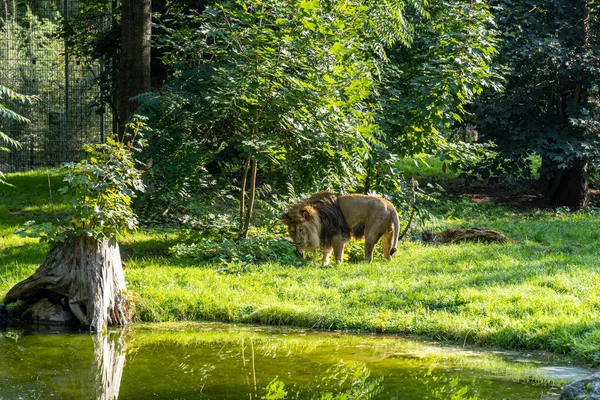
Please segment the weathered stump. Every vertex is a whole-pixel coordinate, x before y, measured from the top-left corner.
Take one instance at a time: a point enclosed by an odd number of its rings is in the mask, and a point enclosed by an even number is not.
[[[53,248],[37,271],[30,277],[14,286],[5,296],[4,305],[20,300],[33,303],[42,298],[61,298],[80,322],[92,330],[101,331],[108,325],[126,325],[130,318],[129,305],[125,297],[126,286],[118,244],[112,239],[97,240],[91,237],[79,236],[71,236]]]

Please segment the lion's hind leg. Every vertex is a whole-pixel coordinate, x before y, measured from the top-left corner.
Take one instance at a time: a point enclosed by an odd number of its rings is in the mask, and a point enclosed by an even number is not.
[[[370,264],[373,260],[374,249],[376,245],[384,234],[387,233],[385,229],[383,229],[379,226],[374,226],[368,227],[365,233],[365,261]]]
[[[387,231],[382,237],[382,242],[383,254],[385,258],[389,261],[390,261],[392,257],[391,253],[391,249],[393,237],[393,231]]]
[[[370,264],[373,260],[374,249],[377,242],[378,241],[373,242],[371,241],[365,240],[365,261]]]

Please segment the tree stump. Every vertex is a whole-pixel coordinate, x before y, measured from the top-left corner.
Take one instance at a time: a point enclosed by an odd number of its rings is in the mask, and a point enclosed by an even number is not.
[[[53,248],[37,271],[30,277],[14,286],[5,296],[4,305],[20,300],[33,303],[42,298],[61,298],[81,324],[100,332],[108,325],[126,325],[131,317],[128,303],[125,297],[126,287],[118,243],[113,239],[98,240],[84,236],[70,236]]]

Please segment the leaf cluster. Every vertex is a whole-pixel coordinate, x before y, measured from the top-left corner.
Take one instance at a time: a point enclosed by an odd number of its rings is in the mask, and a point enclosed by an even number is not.
[[[213,5],[200,14],[189,11],[178,14],[176,24],[165,18],[161,25],[165,33],[156,36],[158,50],[164,52],[163,62],[171,68],[172,76],[164,90],[145,97],[145,110],[154,120],[155,132],[151,142],[169,143],[166,155],[174,153],[178,157],[155,166],[160,191],[163,183],[189,191],[189,183],[168,178],[172,171],[182,170],[205,177],[238,172],[248,155],[258,162],[269,183],[278,190],[291,184],[302,192],[321,188],[347,188],[355,186],[370,148],[377,141],[372,99],[376,93],[379,67],[385,56],[383,48],[397,42],[409,44],[413,33],[405,12],[421,12],[422,2],[397,0],[389,2],[351,1],[276,1],[241,0]],[[202,154],[195,163],[188,154]]]
[[[471,103],[487,88],[497,91],[501,88],[501,78],[499,69],[491,66],[498,43],[498,35],[490,9],[484,1],[436,1],[428,3],[426,16],[421,16],[414,21],[416,34],[411,47],[396,46],[389,50],[390,62],[384,65],[381,92],[379,123],[386,137],[389,149],[399,156],[411,156],[429,152],[459,153],[467,148],[455,146],[456,138],[452,136],[457,124],[462,122],[466,113],[465,106]]]
[[[19,235],[29,237],[40,237],[42,241],[55,242],[63,242],[67,235],[88,236],[98,239],[105,238],[113,238],[117,235],[133,231],[139,223],[131,207],[131,203],[137,192],[143,192],[145,188],[141,178],[141,172],[136,168],[131,147],[108,138],[106,144],[84,145],[87,157],[78,163],[65,163],[61,168],[66,185],[58,191],[67,196],[73,207],[71,213],[56,224],[48,222],[37,225],[35,221],[28,221],[23,228],[16,230]]]

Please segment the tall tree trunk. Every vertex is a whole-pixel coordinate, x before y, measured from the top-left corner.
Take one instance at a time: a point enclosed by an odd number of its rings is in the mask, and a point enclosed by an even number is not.
[[[119,108],[118,118],[119,124],[119,138],[120,142],[127,142],[129,134],[125,130],[125,124],[138,105],[137,102],[129,101],[132,97],[151,90],[151,31],[152,13],[151,0],[123,0],[122,4],[120,65],[118,86]]]
[[[567,206],[573,209],[579,209],[589,205],[589,184],[588,180],[589,176],[588,165],[588,161],[579,159],[573,162],[572,166],[562,170],[554,170],[554,174],[547,182],[546,199],[558,205]]]
[[[124,325],[129,322],[131,315],[129,305],[125,297],[126,285],[118,244],[113,240],[105,239],[100,241],[89,237],[81,236],[70,236],[53,248],[37,271],[30,277],[14,286],[5,296],[4,305],[20,300],[34,303],[41,298],[58,297],[65,300],[74,316],[84,325],[94,331],[101,332],[109,325]]]
[[[558,170],[552,167],[552,161],[544,159],[542,164],[548,166],[544,169],[548,172],[546,199],[558,205],[568,206],[573,209],[578,209],[589,205],[589,158],[578,158],[571,162],[568,168]],[[576,104],[584,107],[588,105],[589,97],[588,88],[591,83],[587,82],[582,76],[574,76],[573,87],[567,92],[561,93],[559,85],[553,100],[555,104],[558,117],[563,127],[572,131],[571,135],[579,141],[583,140],[585,133],[585,128],[575,128],[568,119],[567,104]],[[585,0],[579,0],[568,5],[575,10],[581,7],[581,13],[574,12],[572,24],[575,29],[580,29],[580,34],[574,38],[572,45],[584,49],[589,46],[590,22],[590,15],[589,2]],[[566,31],[562,33],[566,35]]]

